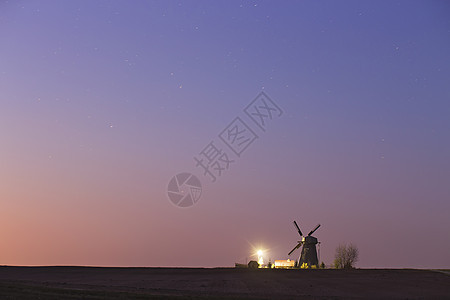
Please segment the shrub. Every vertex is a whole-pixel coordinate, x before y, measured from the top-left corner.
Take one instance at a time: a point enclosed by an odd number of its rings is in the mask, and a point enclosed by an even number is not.
[[[334,264],[335,268],[340,269],[347,269],[354,268],[354,265],[357,261],[359,252],[356,246],[352,244],[347,245],[343,244],[344,245],[340,245],[336,248]]]

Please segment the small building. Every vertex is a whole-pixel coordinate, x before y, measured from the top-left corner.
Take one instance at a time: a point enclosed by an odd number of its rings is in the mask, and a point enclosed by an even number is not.
[[[288,259],[286,260],[275,260],[274,265],[275,268],[294,268],[295,266],[295,262],[297,261]]]

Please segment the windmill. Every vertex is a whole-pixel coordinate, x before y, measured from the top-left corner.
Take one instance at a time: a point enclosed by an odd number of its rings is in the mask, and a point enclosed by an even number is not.
[[[298,243],[288,254],[289,255],[297,249],[303,245],[302,249],[298,264],[299,267],[303,266],[306,262],[306,267],[318,266],[318,260],[316,248],[316,244],[318,244],[318,239],[311,235],[320,227],[319,223],[314,229],[309,232],[307,236],[303,236],[303,235],[295,220],[293,222],[299,234],[303,238]]]

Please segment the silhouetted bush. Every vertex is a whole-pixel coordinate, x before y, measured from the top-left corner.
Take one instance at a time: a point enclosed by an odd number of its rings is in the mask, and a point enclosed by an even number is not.
[[[253,269],[258,269],[259,267],[259,265],[257,261],[252,260],[252,262],[251,260],[248,264],[248,268]]]
[[[339,245],[336,249],[334,264],[335,268],[340,269],[348,269],[353,268],[358,259],[358,254],[359,254],[358,250],[356,246],[352,244],[347,245],[343,244],[345,245]]]

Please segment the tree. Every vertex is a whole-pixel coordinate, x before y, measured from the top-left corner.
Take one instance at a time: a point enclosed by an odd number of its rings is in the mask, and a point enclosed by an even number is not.
[[[334,264],[336,269],[348,269],[353,268],[358,259],[358,256],[359,252],[357,248],[354,244],[348,244],[350,245],[342,244],[344,245],[340,245],[336,248]]]
[[[253,260],[248,263],[248,268],[251,269],[258,269],[259,267],[259,265],[257,261]]]

